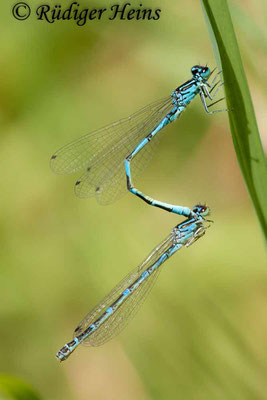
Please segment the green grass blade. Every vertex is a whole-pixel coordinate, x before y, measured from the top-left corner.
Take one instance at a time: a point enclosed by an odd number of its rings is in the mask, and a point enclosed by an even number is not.
[[[2,397],[1,395],[5,395],[4,399],[17,400],[39,400],[41,399],[33,390],[30,386],[19,379],[6,375],[0,375],[0,400]]]
[[[233,111],[228,112],[233,142],[238,161],[245,181],[253,203],[260,223],[266,238],[267,238],[267,170],[266,161],[260,138],[251,98],[234,30],[230,14],[226,0],[201,0],[215,51],[218,64],[221,66],[224,78],[227,107]]]

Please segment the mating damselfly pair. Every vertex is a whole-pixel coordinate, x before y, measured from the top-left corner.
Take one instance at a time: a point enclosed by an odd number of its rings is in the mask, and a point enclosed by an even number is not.
[[[80,343],[96,346],[102,344],[120,332],[141,303],[152,286],[163,262],[182,247],[190,245],[204,234],[207,228],[205,217],[209,212],[209,208],[200,204],[191,209],[183,206],[173,205],[153,199],[135,188],[133,184],[133,179],[143,172],[151,158],[154,150],[159,141],[164,127],[178,118],[194,98],[199,95],[205,110],[209,114],[226,110],[209,111],[209,107],[218,103],[222,98],[208,105],[206,99],[213,100],[223,84],[220,79],[220,72],[216,74],[212,82],[207,82],[213,72],[206,66],[197,65],[191,68],[192,78],[175,89],[170,96],[153,103],[130,116],[101,129],[84,136],[65,146],[53,155],[51,159],[51,168],[58,174],[71,174],[83,170],[81,177],[76,181],[75,188],[76,196],[85,197],[95,196],[100,204],[108,204],[118,199],[128,190],[142,199],[147,203],[165,210],[187,217],[185,221],[175,227],[167,238],[153,250],[143,263],[114,288],[111,293],[92,310],[76,328],[74,334],[74,339],[63,347],[56,355],[59,360],[65,360]]]

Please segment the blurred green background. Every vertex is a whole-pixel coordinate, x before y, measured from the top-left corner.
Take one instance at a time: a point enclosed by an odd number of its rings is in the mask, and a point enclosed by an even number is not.
[[[167,128],[156,156],[137,186],[153,197],[176,204],[191,206],[198,202],[206,202],[211,207],[214,224],[204,237],[193,246],[180,252],[164,265],[164,270],[145,304],[132,322],[118,338],[99,348],[79,348],[66,363],[59,364],[54,357],[57,350],[72,337],[72,331],[83,316],[125,275],[155,247],[181,219],[164,211],[150,207],[129,194],[113,205],[101,208],[94,199],[82,200],[75,197],[73,187],[76,177],[54,176],[49,167],[50,156],[61,146],[86,133],[130,114],[148,103],[169,94],[174,88],[190,77],[190,67],[198,62],[214,66],[214,58],[200,3],[193,0],[173,2],[143,2],[143,6],[163,9],[159,21],[93,21],[80,28],[72,21],[50,24],[35,20],[34,14],[26,21],[16,21],[11,14],[11,1],[0,4],[1,17],[0,110],[1,132],[0,160],[2,189],[0,199],[1,211],[0,334],[0,371],[21,378],[33,386],[44,399],[64,400],[127,400],[266,399],[267,385],[267,285],[266,256],[261,232],[235,157],[226,113],[210,116],[206,115],[199,100],[195,100],[179,121]],[[266,149],[266,77],[266,3],[262,0],[251,2],[237,0],[229,3],[251,90],[263,143]],[[79,3],[84,6],[104,6],[108,4],[88,1]],[[38,4],[32,0],[28,3],[34,8]]]

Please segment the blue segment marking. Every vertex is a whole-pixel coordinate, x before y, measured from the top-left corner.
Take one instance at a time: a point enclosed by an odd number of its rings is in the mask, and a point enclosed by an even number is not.
[[[185,246],[188,247],[202,236],[207,228],[204,216],[208,214],[209,208],[206,206],[197,205],[193,209],[197,217],[197,219],[191,217],[176,226],[165,240],[152,251],[143,263],[128,276],[115,288],[111,292],[110,296],[101,301],[97,307],[88,315],[74,332],[75,336],[73,340],[61,348],[56,356],[61,361],[66,360],[79,344],[88,339],[90,345],[98,345],[97,337],[102,335],[102,340],[100,344],[108,340],[122,329],[133,314],[132,310],[139,305],[147,292],[148,285],[155,277],[157,272],[162,264],[176,252]],[[82,332],[76,337],[77,331]],[[113,294],[117,292],[117,297]],[[94,310],[99,310],[97,314]],[[90,318],[92,314],[93,322]]]
[[[131,167],[135,169],[133,172],[142,174],[150,159],[155,146],[147,146],[151,142],[155,143],[157,135],[165,126],[174,121],[180,116],[194,98],[199,95],[205,110],[209,114],[226,110],[209,111],[212,104],[207,105],[207,99],[213,100],[223,84],[220,79],[220,73],[217,74],[211,83],[207,82],[213,72],[206,66],[197,65],[191,68],[192,78],[176,88],[170,96],[145,107],[129,117],[84,136],[65,146],[53,155],[51,159],[51,168],[58,174],[70,174],[79,171],[83,171],[83,175],[76,181],[75,192],[79,197],[87,197],[94,196],[102,204],[109,204],[123,195],[128,190],[149,204],[163,208],[170,211],[165,203],[160,204],[136,189],[132,180],[132,174]],[[137,164],[131,166],[131,162],[138,153],[140,153]],[[127,180],[127,187],[125,183],[123,169],[124,161]],[[146,146],[146,151],[141,150]]]

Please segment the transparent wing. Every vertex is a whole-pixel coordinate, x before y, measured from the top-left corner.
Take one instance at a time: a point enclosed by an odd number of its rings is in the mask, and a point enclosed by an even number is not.
[[[131,116],[99,130],[91,133],[65,146],[53,155],[51,159],[51,167],[54,172],[61,174],[70,174],[80,170],[84,170],[83,174],[76,183],[75,190],[77,196],[82,197],[89,197],[95,195],[100,203],[107,204],[113,201],[122,195],[123,191],[126,192],[126,188],[123,163],[126,157],[137,145],[164,117],[173,108],[171,95],[169,97],[157,101],[145,107]],[[133,174],[136,176],[148,163],[151,158],[153,150],[158,142],[155,137],[147,146],[148,150],[143,149],[138,158],[140,163],[135,174],[133,167]],[[113,188],[123,180],[124,190]],[[106,195],[101,194],[106,191]],[[155,141],[154,145],[151,144]]]
[[[161,268],[160,267],[152,273],[148,279],[144,281],[106,321],[93,333],[86,339],[82,343],[89,346],[97,346],[101,345],[115,336],[121,331],[135,314],[146,297],[155,282]],[[155,263],[161,255],[173,245],[172,238],[172,234],[171,234],[157,246],[142,263],[123,279],[90,313],[88,313],[74,331],[74,336],[76,336],[83,332],[89,326],[119,297],[121,293],[135,281],[144,271]]]
[[[111,203],[117,200],[123,196],[127,191],[126,175],[125,170],[125,165],[124,163],[126,156],[120,161],[118,159],[117,165],[111,168],[111,170],[104,177],[97,188],[96,194],[96,198],[99,204],[106,205]],[[163,129],[157,133],[157,134],[134,158],[131,162],[131,172],[132,178],[134,183],[136,183],[138,177],[141,175],[152,159],[155,151],[160,143],[160,140],[163,134],[164,130]],[[141,140],[139,137],[138,143],[133,145],[131,152]],[[115,161],[110,159],[111,163]]]

